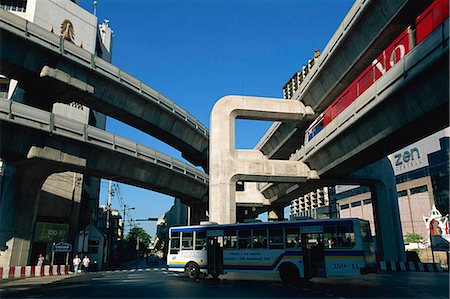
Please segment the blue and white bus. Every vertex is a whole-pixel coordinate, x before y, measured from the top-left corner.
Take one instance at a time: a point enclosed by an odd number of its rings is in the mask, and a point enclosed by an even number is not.
[[[351,218],[353,219],[311,220],[272,222],[242,223],[221,225],[210,223],[203,225],[194,226],[172,227],[169,231],[169,248],[167,258],[168,269],[172,271],[185,272],[190,278],[195,279],[199,277],[200,273],[209,274],[215,277],[228,272],[279,272],[280,278],[287,283],[291,283],[316,277],[358,275],[376,271],[376,263],[369,221]]]

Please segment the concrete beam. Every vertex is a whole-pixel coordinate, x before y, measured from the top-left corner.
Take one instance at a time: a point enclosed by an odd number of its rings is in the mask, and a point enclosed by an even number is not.
[[[52,162],[57,164],[62,165],[67,168],[68,165],[75,168],[82,168],[86,167],[87,163],[86,159],[73,155],[63,152],[60,150],[56,149],[46,146],[42,148],[36,146],[32,146],[29,151],[27,155],[27,159],[37,159]]]
[[[235,118],[248,119],[271,120],[299,122],[315,115],[310,107],[305,107],[301,102],[268,98],[237,96],[228,96],[219,100],[215,105],[211,113],[210,156],[209,219],[219,223],[234,223],[236,219],[236,181],[261,182],[280,182],[284,181],[297,182],[318,178],[317,173],[309,169],[307,165],[301,162],[269,160],[261,152],[254,150],[236,150],[235,145]],[[245,204],[261,204],[261,201],[253,202],[246,201]]]

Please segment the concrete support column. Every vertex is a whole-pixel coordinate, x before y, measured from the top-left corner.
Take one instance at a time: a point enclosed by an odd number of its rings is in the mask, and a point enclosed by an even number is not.
[[[270,160],[258,150],[236,150],[235,145],[235,119],[269,120],[299,122],[311,119],[315,116],[310,106],[306,107],[299,101],[239,96],[227,96],[219,100],[215,105],[211,114],[209,173],[209,220],[223,224],[236,222],[236,181],[255,182],[304,182],[309,179],[318,177],[317,172],[310,170],[306,164],[300,161],[276,160]],[[262,196],[249,201],[245,200],[247,206],[255,206],[262,205],[266,202]]]
[[[207,204],[205,203],[203,204],[191,204],[189,205],[190,217],[190,225],[196,225],[200,224],[201,221],[206,221],[207,219],[207,213],[206,215],[207,208]]]
[[[29,254],[33,237],[33,228],[36,218],[39,199],[38,196],[40,189],[46,179],[51,173],[42,168],[35,165],[27,165],[15,166],[10,164],[6,164],[4,174],[1,179],[2,190],[1,190],[0,213],[0,266],[22,266],[28,263]]]
[[[352,174],[352,178],[366,179],[370,180],[369,186],[372,194],[372,203],[374,214],[374,219],[376,231],[376,243],[379,260],[396,261],[406,261],[406,256],[404,247],[400,216],[398,204],[398,198],[394,173],[391,164],[387,158],[382,159],[363,168]]]
[[[268,221],[283,221],[284,219],[284,207],[280,206],[281,207],[274,207],[270,210],[268,212]]]
[[[29,151],[26,158],[14,163],[9,163],[2,159],[2,167],[0,185],[0,267],[13,266],[24,266],[31,262],[29,258],[35,224],[38,211],[39,201],[39,192],[46,179],[53,173],[66,171],[69,166],[78,166],[86,165],[86,160],[75,156],[69,155],[57,150],[50,148],[41,148],[33,146]]]

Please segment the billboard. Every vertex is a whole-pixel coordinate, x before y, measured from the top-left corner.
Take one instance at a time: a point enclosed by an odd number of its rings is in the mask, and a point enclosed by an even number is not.
[[[424,167],[429,166],[428,155],[441,149],[439,140],[445,137],[450,137],[450,128],[446,128],[416,142],[393,153],[388,156],[394,171],[395,176],[402,174]],[[335,188],[335,193],[338,194],[359,187],[358,185],[337,185]]]
[[[450,137],[450,128],[446,128],[431,135],[396,152],[388,156],[393,168],[395,176],[405,173],[424,167],[429,166],[428,155],[429,154],[440,150],[440,145],[439,140],[444,137]]]
[[[49,223],[41,222],[37,222],[36,225],[34,241],[39,242],[55,243],[67,241],[67,238],[69,226],[67,224]]]

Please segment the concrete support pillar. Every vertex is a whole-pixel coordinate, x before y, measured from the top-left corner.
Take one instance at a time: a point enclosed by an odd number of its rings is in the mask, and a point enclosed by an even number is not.
[[[372,194],[372,203],[374,214],[374,219],[376,231],[376,243],[379,260],[395,261],[406,261],[406,256],[404,247],[400,216],[398,204],[398,198],[394,173],[391,164],[387,158],[382,159],[363,168],[352,174],[352,178],[365,179],[370,180],[369,186]]]
[[[304,182],[311,178],[318,178],[317,172],[311,171],[307,165],[300,161],[270,160],[258,150],[235,150],[235,118],[259,120],[270,120],[298,122],[314,118],[314,113],[310,107],[305,107],[300,101],[238,96],[228,96],[219,100],[215,105],[211,114],[209,173],[209,220],[223,224],[236,222],[236,181],[255,182]],[[264,200],[260,197],[252,202],[246,202],[247,205],[262,205]]]
[[[5,169],[4,174],[1,178],[1,184],[2,188],[1,192],[0,211],[0,266],[12,266],[27,265],[28,261],[31,243],[33,238],[33,226],[36,218],[39,199],[38,194],[45,180],[50,174],[44,169],[35,165],[24,165],[16,166],[5,163]]]
[[[207,212],[206,214],[207,209],[207,205],[208,204],[205,203],[201,204],[190,204],[189,207],[190,216],[189,221],[190,223],[187,224],[191,225],[196,225],[200,224],[201,221],[207,221]]]
[[[86,160],[75,156],[69,155],[57,150],[48,147],[42,148],[33,146],[29,151],[26,159],[12,163],[2,160],[2,168],[0,182],[0,267],[13,266],[23,266],[30,263],[29,258],[35,224],[38,210],[39,200],[39,192],[46,179],[53,173],[66,171],[68,166],[77,167],[86,166]]]
[[[272,209],[268,211],[268,221],[283,221],[284,219],[284,207],[280,206],[281,207],[272,207]]]

